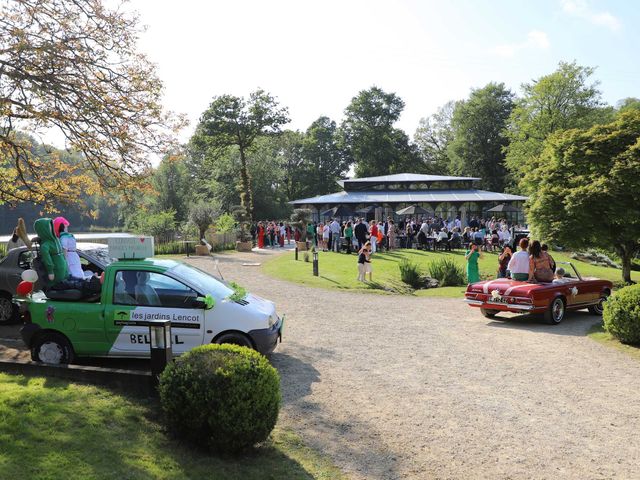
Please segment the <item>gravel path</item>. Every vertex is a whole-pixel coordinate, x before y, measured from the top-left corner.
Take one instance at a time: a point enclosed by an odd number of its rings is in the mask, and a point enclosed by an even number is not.
[[[309,445],[327,454],[355,479],[435,478],[548,479],[640,478],[640,397],[638,393],[640,362],[590,340],[583,334],[598,319],[584,312],[572,313],[560,326],[551,327],[523,315],[506,322],[487,320],[459,300],[358,294],[308,288],[263,276],[259,267],[240,264],[266,260],[270,253],[217,256],[224,277],[241,283],[251,291],[276,302],[279,312],[288,314],[283,342],[271,359],[281,373],[284,402],[281,421],[301,433]],[[192,263],[212,272],[214,263],[209,259],[193,259]]]

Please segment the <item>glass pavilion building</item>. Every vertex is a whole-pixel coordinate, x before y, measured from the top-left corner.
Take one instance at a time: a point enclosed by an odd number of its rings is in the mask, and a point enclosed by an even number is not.
[[[295,208],[308,208],[312,210],[314,220],[320,220],[333,215],[329,210],[336,207],[343,207],[343,211],[354,212],[353,216],[381,219],[390,216],[399,217],[394,213],[405,207],[416,205],[425,209],[429,213],[425,215],[414,215],[414,217],[431,216],[436,215],[446,219],[452,219],[459,215],[464,226],[472,216],[488,218],[492,216],[510,218],[518,222],[523,222],[522,204],[528,197],[487,191],[474,188],[474,184],[480,178],[413,174],[404,173],[400,174],[372,177],[347,179],[336,182],[344,189],[335,193],[297,200],[290,202]],[[503,214],[486,211],[502,204],[508,209],[515,211]]]

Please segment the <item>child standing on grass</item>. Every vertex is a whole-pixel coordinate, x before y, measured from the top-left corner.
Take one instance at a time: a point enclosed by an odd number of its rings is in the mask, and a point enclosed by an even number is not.
[[[358,281],[365,282],[366,273],[369,273],[370,279],[371,282],[371,267],[370,254],[371,244],[370,242],[366,242],[363,247],[359,250],[358,255]]]
[[[372,282],[372,272],[371,253],[372,255],[371,245],[367,246],[365,243],[366,251],[365,270],[365,274],[368,273],[369,275],[369,282]]]

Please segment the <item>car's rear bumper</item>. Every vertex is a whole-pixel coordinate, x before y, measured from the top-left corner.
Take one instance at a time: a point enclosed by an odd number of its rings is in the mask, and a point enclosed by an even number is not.
[[[494,310],[506,311],[523,312],[521,311],[529,312],[534,311],[536,307],[533,305],[505,304],[499,303],[489,303],[478,300],[468,299],[463,300],[470,305],[476,307],[487,308],[485,309]]]
[[[282,342],[282,331],[284,324],[284,317],[281,317],[272,327],[265,329],[258,329],[250,331],[248,333],[257,351],[263,354],[268,354],[274,351],[279,341]]]

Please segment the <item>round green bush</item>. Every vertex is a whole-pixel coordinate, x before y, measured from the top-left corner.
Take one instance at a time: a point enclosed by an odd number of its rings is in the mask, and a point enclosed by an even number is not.
[[[605,330],[614,336],[618,338],[621,342],[631,344],[640,344],[640,285],[632,285],[621,289],[613,294],[604,304],[603,320]]]
[[[168,427],[173,433],[196,444],[208,446],[213,452],[236,452],[266,440],[276,423],[281,401],[279,374],[264,356],[249,348],[226,344],[220,345],[211,344],[194,348],[168,365],[160,377],[159,389],[161,404]]]

